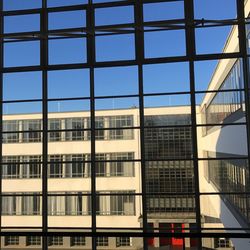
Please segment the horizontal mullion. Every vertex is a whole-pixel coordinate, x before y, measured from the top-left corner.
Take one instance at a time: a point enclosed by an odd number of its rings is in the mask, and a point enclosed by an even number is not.
[[[10,67],[4,67],[0,73],[9,73],[29,71],[37,71],[44,70],[51,71],[49,70],[77,69],[88,68],[92,67],[99,68],[111,67],[130,66],[134,66],[138,65],[138,60],[121,60],[119,61],[114,61],[96,62],[93,64],[86,63],[70,64],[62,64],[43,66],[38,65],[32,66]],[[239,52],[231,53],[208,54],[194,56],[194,61],[216,60],[217,59],[230,59],[241,58],[243,55]],[[189,62],[189,56],[177,56],[175,57],[152,58],[142,59],[141,63],[146,65],[149,64],[174,63],[172,62]]]
[[[66,237],[75,236],[98,237],[106,236],[107,237],[133,237],[137,238],[164,237],[187,238],[250,238],[250,232],[230,233],[220,232],[219,234],[215,232],[214,233],[210,232],[185,232],[181,233],[169,232],[134,232],[130,231],[124,232],[119,232],[115,231],[113,232],[109,232],[105,231],[101,232],[96,231],[92,232],[88,232],[58,231],[54,232],[46,231],[41,232],[28,230],[22,231],[11,231],[1,231],[1,235],[4,236],[42,236],[46,237],[55,236],[68,236]],[[72,229],[69,226],[68,230]],[[96,229],[98,230],[98,226]]]

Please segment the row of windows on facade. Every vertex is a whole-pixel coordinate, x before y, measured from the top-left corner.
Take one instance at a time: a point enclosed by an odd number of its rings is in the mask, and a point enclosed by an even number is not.
[[[155,191],[159,188],[163,188],[163,186],[170,187],[170,184],[176,182],[180,187],[188,182],[192,185],[194,174],[192,161],[177,160],[175,161],[150,161],[146,162],[145,167],[147,181],[149,186],[153,186]],[[75,154],[71,155],[48,155],[48,178],[85,178],[90,177],[91,171],[90,154]],[[96,154],[96,177],[135,177],[135,168],[134,153],[130,152],[120,152],[118,153],[110,153]],[[41,178],[42,172],[41,156],[3,156],[2,173],[2,179],[12,179]],[[167,185],[163,185],[165,181]],[[188,186],[185,187],[189,190]]]
[[[79,246],[86,246],[87,244],[87,238],[83,236],[78,236],[74,237],[69,237],[70,247]],[[217,248],[228,248],[232,246],[231,242],[229,238],[215,238],[214,241],[214,247]],[[48,245],[51,246],[61,246],[65,245],[65,241],[66,237],[58,236],[51,236],[53,237],[48,237]],[[28,246],[39,246],[42,244],[42,240],[40,236],[27,236],[25,240],[25,245]],[[19,246],[20,244],[20,238],[17,236],[6,236],[4,239],[4,245],[7,246]],[[130,237],[116,237],[116,247],[129,246],[133,245],[132,244],[131,239]],[[96,240],[96,245],[99,246],[109,246],[109,238],[107,237],[97,237]]]
[[[241,109],[245,110],[244,109],[244,93],[238,90],[244,88],[243,71],[243,67],[242,60],[238,59],[230,71],[228,75],[222,84],[219,90],[232,90],[229,92],[220,92],[216,93],[212,100],[202,111],[202,124],[220,124],[221,122],[232,114]],[[209,130],[214,126],[208,126],[203,128],[203,135],[206,135],[207,131]]]
[[[142,198],[140,195],[136,195],[134,191],[127,191],[109,191],[97,192],[96,197],[96,215],[108,216],[113,215],[134,216],[136,209],[136,199],[140,199],[140,203]],[[48,196],[48,215],[52,216],[83,215],[91,215],[91,198],[90,193],[85,193],[82,192],[78,193],[61,193],[57,195],[53,194]],[[42,215],[42,195],[26,193],[21,194],[9,193],[4,193],[2,200],[2,215]],[[176,195],[146,195],[147,208],[149,213],[182,212],[194,212],[195,208],[195,200],[193,195]]]
[[[135,198],[134,191],[129,191],[112,191],[98,192],[96,199],[97,215],[135,215]],[[48,215],[54,216],[55,215],[91,215],[91,198],[89,193],[68,193],[64,195],[61,192],[60,196],[52,195],[54,196],[48,196]],[[30,194],[25,194],[28,196],[18,196],[18,194],[12,194],[2,197],[2,215],[42,215],[42,198],[40,195]],[[128,195],[120,194],[118,193],[128,193]],[[113,195],[108,195],[111,193]]]
[[[87,238],[83,236],[74,236],[76,237],[71,237],[68,239],[71,247],[78,246],[86,246],[87,244]],[[51,246],[62,246],[66,244],[64,242],[67,237],[57,236],[50,236],[52,237],[48,237],[48,245]],[[42,243],[42,238],[39,236],[29,236],[25,237],[25,245],[28,246],[40,246]],[[4,245],[7,246],[19,246],[21,242],[20,241],[20,237],[18,236],[5,236],[4,241]],[[131,246],[131,238],[129,237],[116,237],[116,247],[127,246]],[[97,237],[96,240],[96,245],[99,246],[108,246],[109,244],[109,238],[107,237]]]
[[[250,222],[249,210],[248,205],[250,201],[250,196],[244,193],[249,191],[249,172],[247,160],[240,159],[236,160],[232,160],[228,159],[229,160],[212,160],[208,161],[206,168],[206,173],[205,177],[209,180],[208,181],[213,183],[220,192],[240,192],[244,194],[229,194],[223,195],[223,198],[226,199],[242,218]],[[212,152],[206,152],[208,157],[215,157],[215,154]],[[218,154],[217,152],[217,157],[228,157],[231,155],[225,154]]]
[[[48,178],[85,178],[90,177],[91,169],[90,154],[74,154],[70,155],[48,155]],[[120,152],[118,153],[108,153],[96,154],[96,176],[99,177],[117,177],[115,176],[134,177],[134,153],[130,152]],[[3,156],[2,177],[6,179],[27,178],[41,178],[42,172],[41,156],[35,155],[31,156]]]
[[[48,119],[48,130],[54,131],[48,133],[48,140],[52,142],[61,141],[69,141],[86,140],[90,140],[91,135],[90,128],[90,117],[75,117],[77,118],[53,119]],[[42,121],[37,119],[31,120],[7,120],[3,121],[3,132],[9,132],[7,133],[3,133],[3,143],[33,142],[41,142],[42,138],[42,132],[38,132],[42,130]],[[133,130],[129,129],[115,129],[117,128],[132,127],[134,123],[132,115],[128,116],[97,117],[95,117],[95,129],[115,128],[113,130],[95,130],[95,136],[96,140],[105,140],[128,139],[133,139],[134,137]],[[76,130],[74,131],[64,131],[66,130]],[[58,130],[65,130],[63,131],[56,131]],[[27,132],[20,132],[25,131]]]

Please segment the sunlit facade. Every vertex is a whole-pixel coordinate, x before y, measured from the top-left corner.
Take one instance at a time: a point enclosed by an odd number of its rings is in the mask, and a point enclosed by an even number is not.
[[[0,4],[0,164],[0,212],[1,246],[5,249],[129,249],[133,250],[180,249],[200,250],[211,249],[250,250],[249,236],[250,215],[249,204],[250,117],[249,104],[249,23],[250,1],[228,0],[225,9],[222,0],[215,1],[197,0],[76,0],[72,1],[42,0],[2,0]]]

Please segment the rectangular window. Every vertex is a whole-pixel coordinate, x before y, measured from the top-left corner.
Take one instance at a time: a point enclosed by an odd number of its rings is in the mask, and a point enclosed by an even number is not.
[[[85,195],[81,193],[76,194],[72,193],[68,193],[64,195],[62,193],[59,195],[48,196],[48,211],[49,215],[53,216],[57,215],[61,216],[62,215],[89,215],[90,213],[90,198],[86,193]]]
[[[17,197],[15,194],[11,194],[13,195],[7,196],[2,197],[2,215],[20,215],[21,213],[21,197]]]
[[[63,176],[63,166],[62,162],[63,160],[63,156],[61,155],[50,155],[49,158],[49,178],[62,178]]]
[[[107,176],[106,167],[106,162],[104,162],[106,159],[107,155],[105,154],[97,154],[96,157],[97,162],[96,163],[96,176],[98,177],[102,177]]]
[[[5,246],[15,245],[19,245],[19,236],[5,236]]]
[[[25,215],[40,215],[41,213],[41,196],[36,195],[32,195],[30,196],[23,196],[22,199],[22,214]]]
[[[41,245],[41,237],[39,236],[27,236],[26,241],[26,245],[29,246],[34,246]]]
[[[134,215],[135,213],[135,196],[133,195],[134,191],[112,191],[112,193],[117,193],[122,192],[122,193],[126,192],[131,194],[127,195],[121,195],[123,194],[111,195],[105,194],[104,192],[100,192],[97,196],[97,215]]]
[[[84,133],[83,129],[85,128],[85,119],[83,118],[69,118],[65,120],[66,124],[66,129],[71,130],[73,131],[66,131],[66,140],[70,141],[74,141],[87,139],[88,138],[84,138]],[[87,123],[86,124],[87,126]]]
[[[15,143],[19,142],[19,133],[15,133],[17,131],[19,131],[19,121],[15,120],[11,121],[3,121],[3,132],[8,132],[8,133],[4,133],[3,134],[3,143]],[[9,133],[10,132],[12,132],[14,133],[10,133]]]
[[[133,116],[111,116],[113,117],[109,117],[109,128],[115,128],[132,127],[133,125]],[[133,130],[131,129],[115,129],[109,131],[109,139],[114,140],[114,139],[118,140],[123,139],[133,139]]]
[[[2,176],[2,178],[9,179],[11,179],[22,178],[21,174],[20,157],[18,156],[3,156]]]
[[[105,127],[104,124],[104,117],[96,117],[95,122],[95,128],[98,129],[103,129]],[[97,140],[102,140],[106,139],[104,135],[105,131],[103,130],[97,130],[95,131],[96,139]],[[89,121],[90,123],[90,120]]]
[[[134,158],[134,153],[111,153],[110,156],[110,160],[117,160],[117,162],[110,162],[110,176],[127,176],[131,177],[134,176],[134,162],[130,162],[126,160],[133,160]]]
[[[66,166],[65,177],[68,178],[72,178],[89,177],[90,173],[90,163],[84,161],[89,161],[90,159],[89,155],[79,154],[76,154],[72,155],[66,155],[66,162],[67,160]]]
[[[42,129],[42,125],[41,120],[23,120],[23,131],[29,131],[27,132],[23,132],[23,142],[41,142],[41,133],[42,132],[38,131]]]
[[[65,214],[68,215],[88,215],[90,211],[89,205],[90,205],[89,197],[87,196],[83,196],[82,193],[78,193],[80,194],[74,195],[66,196],[65,201]]]
[[[217,248],[227,248],[231,247],[230,240],[231,239],[225,238],[215,238],[214,241],[214,247]]]
[[[104,237],[100,236],[96,238],[96,245],[99,246],[108,246],[109,245],[108,241],[108,237]]]
[[[74,236],[76,237],[72,237],[70,238],[71,242],[71,246],[85,246],[86,244],[86,238],[83,236]]]
[[[48,237],[48,245],[51,246],[59,246],[63,245],[63,237],[61,236],[50,236],[52,237]]]
[[[22,157],[23,165],[22,163],[23,178],[41,178],[42,165],[41,164],[41,156],[24,156]]]
[[[60,130],[61,128],[61,119],[49,119],[49,125],[48,123],[49,130]],[[53,131],[48,133],[48,140],[52,142],[55,141],[60,141],[61,139],[61,132],[59,131]]]
[[[127,246],[131,246],[131,238],[129,237],[117,237],[116,240],[116,247]]]

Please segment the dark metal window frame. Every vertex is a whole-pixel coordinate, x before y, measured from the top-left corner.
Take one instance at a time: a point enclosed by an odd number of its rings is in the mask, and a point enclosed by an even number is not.
[[[92,236],[92,249],[96,249],[96,237],[101,236],[121,236],[144,237],[144,249],[147,249],[147,237],[164,235],[164,233],[151,232],[148,227],[146,192],[146,175],[144,167],[147,161],[145,157],[145,146],[144,97],[150,96],[190,94],[192,122],[190,126],[192,133],[193,162],[195,179],[196,229],[189,233],[168,233],[177,237],[198,237],[200,249],[202,237],[250,237],[249,233],[204,233],[201,227],[200,198],[202,194],[199,190],[199,171],[198,164],[199,160],[197,149],[197,133],[196,129],[199,125],[196,120],[196,94],[209,93],[209,91],[195,91],[194,61],[234,58],[242,58],[244,81],[244,90],[246,106],[246,120],[244,124],[247,128],[248,153],[247,160],[250,160],[249,138],[250,134],[249,126],[250,122],[248,74],[248,59],[246,41],[246,22],[244,14],[244,0],[237,0],[237,18],[223,21],[213,20],[194,20],[194,0],[183,0],[186,18],[174,21],[148,22],[143,22],[143,3],[153,3],[157,1],[150,0],[134,0],[100,3],[94,3],[90,0],[88,4],[51,8],[47,8],[47,0],[42,0],[42,8],[38,9],[14,11],[3,11],[3,1],[0,1],[0,104],[0,132],[3,127],[3,107],[4,103],[35,102],[42,102],[42,162],[43,166],[42,177],[42,199],[43,203],[42,226],[41,231],[37,232],[32,230],[24,232],[17,230],[7,233],[2,226],[2,219],[0,223],[1,235],[43,235],[43,250],[48,248],[47,236],[75,236],[84,234],[74,231],[48,232],[48,213],[47,209],[48,189],[47,169],[48,165],[48,102],[60,100],[89,100],[90,102],[91,166],[92,227],[90,232],[84,232],[85,236]],[[100,67],[130,66],[135,64],[138,68],[139,90],[139,95],[113,96],[113,98],[120,98],[137,97],[139,101],[140,136],[141,152],[141,169],[142,193],[137,195],[142,195],[142,231],[132,233],[131,228],[124,232],[99,232],[96,223],[96,170],[95,166],[97,161],[95,152],[96,132],[105,129],[95,127],[95,99],[112,98],[112,96],[106,97],[96,97],[94,91],[94,69]],[[69,10],[86,10],[86,28],[66,29],[59,30],[66,37],[85,37],[87,41],[87,62],[78,64],[49,65],[48,58],[48,36],[57,35],[59,31],[48,30],[48,13]],[[143,87],[143,64],[167,63],[171,62],[189,62],[190,92],[150,94],[144,94]],[[48,99],[48,70],[78,69],[88,67],[90,79],[90,97]],[[181,29],[186,31],[186,48],[187,54],[183,56],[145,59],[144,54],[144,42],[143,27],[150,27],[152,31],[157,31],[160,25],[162,30]],[[197,55],[195,49],[195,28],[217,27],[225,25],[238,25],[239,37],[239,52],[201,55]],[[95,38],[94,31],[101,31],[110,28],[109,35],[128,33],[134,34],[135,40],[135,60],[103,62],[96,62],[95,53]],[[34,71],[42,71],[42,99],[4,101],[3,96],[3,73]],[[4,43],[11,42],[16,39],[22,41],[40,41],[40,66],[27,66],[7,68],[3,66]],[[125,25],[95,26],[94,9],[103,7],[124,6],[134,6],[134,23]],[[4,34],[4,17],[19,14],[36,14],[40,14],[40,32],[29,32],[14,34]],[[2,176],[0,172],[0,211],[2,207]],[[0,136],[0,162],[2,165],[2,136]],[[157,2],[169,2],[175,0],[158,0]],[[132,29],[125,32],[123,27],[129,27]],[[79,35],[74,35],[74,31],[83,32]],[[210,123],[202,126],[211,126]],[[5,41],[6,37],[10,41]],[[219,92],[215,90],[210,92]]]

